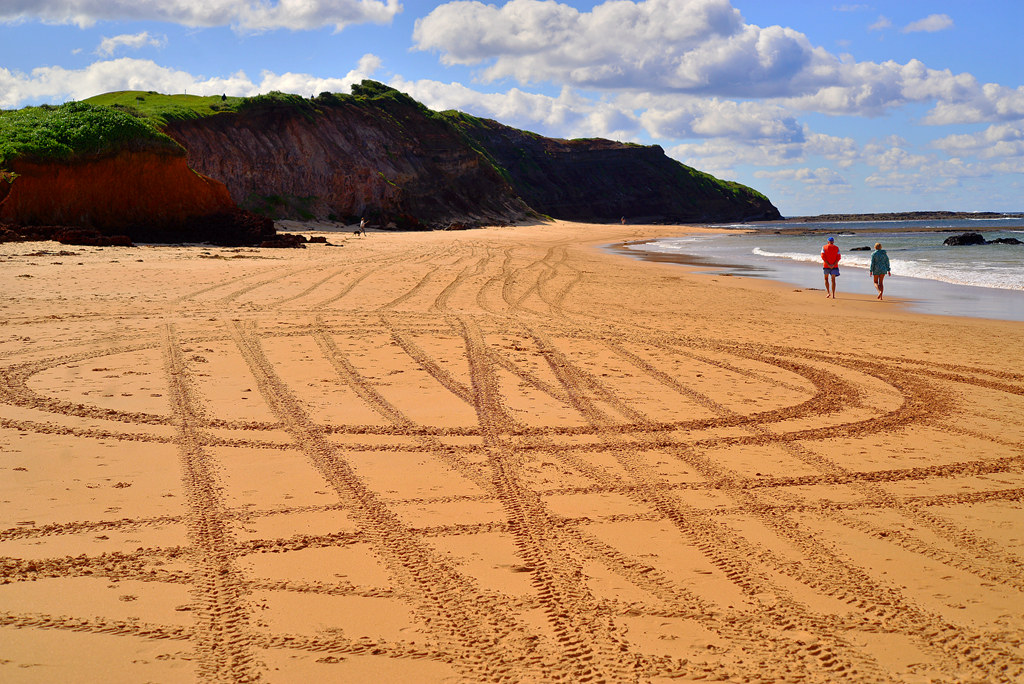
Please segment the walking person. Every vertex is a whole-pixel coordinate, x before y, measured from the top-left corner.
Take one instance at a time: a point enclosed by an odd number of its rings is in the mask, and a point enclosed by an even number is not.
[[[840,251],[837,245],[835,245],[835,237],[829,237],[821,252],[821,256],[823,263],[824,279],[827,298],[835,298],[836,292],[836,277],[840,275],[838,266],[841,258]]]
[[[882,300],[884,289],[883,281],[886,275],[891,275],[889,259],[881,244],[876,242],[874,246],[874,252],[872,253],[869,271],[873,279],[874,284],[878,292],[877,299]]]

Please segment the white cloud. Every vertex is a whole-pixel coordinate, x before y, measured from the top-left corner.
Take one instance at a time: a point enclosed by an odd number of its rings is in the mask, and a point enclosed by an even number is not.
[[[917,59],[904,64],[886,62],[879,64],[868,62],[842,63],[835,84],[823,87],[811,94],[784,100],[783,104],[794,109],[838,115],[880,116],[891,109],[911,103],[935,103],[921,122],[932,125],[1005,121],[1024,118],[1024,87],[1012,89],[994,84],[981,84],[969,73],[955,74],[948,70],[929,69]]]
[[[880,15],[876,21],[868,27],[869,30],[874,31],[882,30],[890,28],[892,24],[891,20],[883,15]]]
[[[865,184],[872,189],[882,191],[891,191],[918,198],[924,195],[936,195],[960,185],[956,178],[935,178],[926,173],[895,173],[876,173],[868,175],[864,180]]]
[[[805,185],[818,188],[832,186],[849,186],[848,182],[841,175],[831,168],[822,167],[815,169],[806,168],[792,169],[783,169],[768,171],[758,171],[754,173],[755,177],[773,180],[798,181]]]
[[[143,32],[136,34],[123,34],[109,38],[104,37],[97,49],[96,53],[103,56],[112,56],[119,48],[124,47],[132,49],[138,49],[146,46],[163,47],[167,41],[166,37],[153,37],[147,32]]]
[[[909,24],[902,29],[902,33],[923,32],[936,32],[952,28],[954,25],[952,18],[945,14],[934,14]]]
[[[363,23],[388,23],[402,8],[398,0],[18,0],[5,0],[0,6],[0,21],[13,22],[30,19],[88,27],[99,21],[163,21],[189,26],[204,27],[230,25],[243,30],[310,29],[332,26],[338,31],[349,25]]]
[[[511,77],[521,84],[545,82],[573,88],[775,101],[784,108],[840,115],[878,116],[909,103],[935,103],[925,123],[947,124],[1024,118],[1024,88],[1016,90],[980,84],[971,74],[929,69],[920,61],[857,62],[847,55],[841,58],[813,45],[802,33],[778,26],[761,27],[747,24],[728,0],[610,0],[585,13],[555,0],[513,0],[500,6],[469,0],[459,0],[441,5],[417,21],[413,36],[416,49],[437,51],[443,64],[480,66],[479,77],[487,83]],[[715,124],[681,111],[659,123],[649,114],[646,120],[657,128],[701,136],[716,135]],[[952,25],[947,15],[934,15],[914,24],[918,30],[935,30]],[[872,28],[892,25],[884,16]]]
[[[703,98],[681,95],[654,96],[639,94],[621,96],[615,101],[622,106],[634,110],[642,110],[640,120],[651,137],[675,139],[728,137],[737,140],[768,142],[801,142],[805,131],[788,110],[773,103],[748,101],[742,102],[717,98]]]
[[[1019,157],[1024,158],[1024,123],[999,124],[990,126],[980,133],[951,135],[932,142],[932,146],[952,156],[973,156],[984,159]]]
[[[242,71],[225,77],[205,78],[195,76],[187,72],[160,66],[150,60],[123,58],[96,62],[82,69],[71,70],[58,67],[42,67],[25,74],[0,68],[0,107],[10,108],[19,106],[26,101],[41,101],[58,102],[84,99],[102,93],[123,90],[153,90],[166,93],[188,93],[206,95],[229,93],[233,95],[249,96],[276,90],[311,95],[327,90],[347,92],[351,85],[373,75],[380,65],[380,59],[372,55],[364,55],[357,67],[341,78],[320,78],[305,74],[263,72],[260,83],[253,81]]]
[[[968,94],[955,100],[938,101],[922,122],[934,125],[1024,120],[1024,85],[1015,89],[989,83],[979,87],[975,84]]]
[[[818,158],[828,160],[839,168],[848,168],[863,160],[863,153],[852,138],[826,135],[805,129],[802,142],[779,143],[736,140],[728,138],[718,138],[696,143],[685,143],[670,147],[667,154],[694,167],[710,171],[719,175],[734,175],[736,166],[779,167],[811,163]]]
[[[511,77],[522,83],[551,82],[578,87],[747,96],[773,96],[806,92],[827,79],[838,61],[821,48],[813,47],[802,33],[777,26],[762,28],[744,23],[740,14],[727,0],[643,0],[639,2],[614,1],[596,5],[590,13],[550,0],[513,0],[500,7],[462,0],[439,6],[417,21],[413,36],[417,49],[439,51],[443,63],[469,65],[488,63],[481,75],[486,82]]]

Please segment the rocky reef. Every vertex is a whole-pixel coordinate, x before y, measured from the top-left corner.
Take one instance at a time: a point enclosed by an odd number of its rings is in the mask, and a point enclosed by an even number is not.
[[[999,238],[989,241],[982,234],[975,232],[968,232],[962,234],[948,237],[943,241],[943,245],[950,246],[968,246],[981,245],[1000,244],[1019,245],[1024,243],[1016,238]]]

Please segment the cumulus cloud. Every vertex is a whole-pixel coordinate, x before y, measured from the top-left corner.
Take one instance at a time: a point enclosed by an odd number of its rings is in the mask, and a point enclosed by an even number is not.
[[[931,146],[953,156],[973,156],[982,159],[989,159],[1013,157],[1024,157],[1024,123],[999,124],[990,126],[980,133],[972,134],[954,134],[934,141]]]
[[[778,26],[764,28],[745,24],[739,12],[726,0],[656,0],[606,2],[585,13],[551,0],[513,0],[500,7],[471,0],[461,0],[441,5],[415,23],[414,36],[416,49],[438,52],[444,64],[478,65],[487,62],[481,76],[486,82],[511,77],[522,83],[551,82],[579,87],[767,97],[806,92],[828,78],[838,61],[821,48],[813,47],[802,33]]]
[[[229,93],[233,95],[249,96],[276,90],[311,95],[326,91],[347,92],[351,85],[371,76],[380,67],[380,59],[373,55],[364,55],[357,67],[341,78],[320,78],[305,74],[263,72],[258,83],[242,72],[223,77],[205,78],[183,71],[160,66],[150,60],[123,58],[96,62],[82,69],[65,69],[61,67],[40,67],[27,74],[0,68],[0,107],[11,108],[28,101],[58,102],[84,99],[100,93],[123,90],[154,90],[167,93],[188,93],[206,95]]]
[[[738,166],[782,167],[800,164],[820,163],[822,159],[830,161],[838,168],[848,168],[859,162],[864,161],[863,152],[852,138],[832,136],[814,132],[805,128],[802,141],[789,143],[746,141],[723,138],[716,138],[697,143],[685,143],[670,147],[667,152],[671,156],[692,166],[711,171],[716,174],[731,175]]]
[[[143,32],[136,34],[123,34],[109,38],[104,37],[97,49],[96,53],[103,56],[111,56],[119,49],[123,47],[133,49],[138,49],[146,46],[163,47],[167,41],[166,37],[153,37],[147,32]]]
[[[1024,120],[1024,87],[1010,88],[994,84],[985,84],[981,87],[974,83],[969,92],[957,99],[938,101],[922,122],[927,124],[938,125]]]
[[[31,19],[88,27],[101,20],[134,21],[162,21],[196,27],[223,26],[230,25],[242,30],[311,29],[332,26],[338,31],[349,25],[363,23],[387,23],[402,9],[399,0],[5,0],[0,6],[0,21],[12,22]]]
[[[1013,89],[993,84],[981,84],[969,73],[954,74],[949,70],[930,69],[914,58],[904,65],[890,61],[879,64],[870,62],[844,63],[838,72],[835,84],[823,87],[808,95],[786,99],[783,104],[796,109],[839,115],[879,116],[891,109],[911,103],[933,103],[933,107],[921,122],[932,125],[940,125],[1002,121],[1024,118],[1024,87]]]
[[[903,33],[924,32],[936,32],[952,28],[954,25],[952,18],[945,14],[932,14],[927,17],[913,22],[905,26],[902,30]]]
[[[655,96],[642,94],[621,96],[616,102],[633,110],[642,110],[640,117],[645,129],[652,137],[674,139],[727,137],[736,140],[783,143],[803,141],[804,129],[793,116],[791,111],[772,103],[751,101],[741,102],[716,98],[701,98],[683,95]]]
[[[414,48],[438,53],[443,64],[480,66],[479,78],[488,83],[508,78],[525,85],[543,82],[582,89],[775,101],[786,108],[832,114],[877,116],[910,103],[934,103],[935,109],[926,116],[925,123],[940,124],[1003,120],[1024,116],[1024,93],[981,84],[970,74],[930,69],[919,61],[873,63],[839,57],[811,43],[802,33],[778,26],[760,27],[746,23],[729,0],[611,0],[584,12],[555,0],[512,0],[501,6],[470,0],[458,0],[441,5],[415,22]],[[667,130],[691,128],[694,135],[712,135],[713,122],[692,120],[682,111],[676,119],[658,124]],[[911,25],[916,30],[936,30],[953,25],[948,15],[933,15]],[[890,27],[890,20],[881,16],[872,28]]]

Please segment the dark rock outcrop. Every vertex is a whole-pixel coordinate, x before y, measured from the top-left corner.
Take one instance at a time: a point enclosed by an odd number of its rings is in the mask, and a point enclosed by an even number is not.
[[[995,244],[1006,244],[1015,245],[1024,244],[1023,242],[1016,238],[998,238],[990,241],[986,240],[980,233],[969,232],[949,237],[943,241],[943,245],[954,246],[965,246]]]
[[[987,242],[981,234],[970,232],[948,237],[943,241],[943,245],[954,246],[984,245]]]
[[[600,139],[566,140],[548,138],[512,128],[494,121],[465,117],[460,127],[464,134],[504,169],[517,193],[536,211],[560,219],[595,222],[619,221],[621,216],[632,222],[713,222],[781,219],[779,212],[766,197],[741,184],[724,182],[682,164],[666,156],[660,145],[645,146]]]

